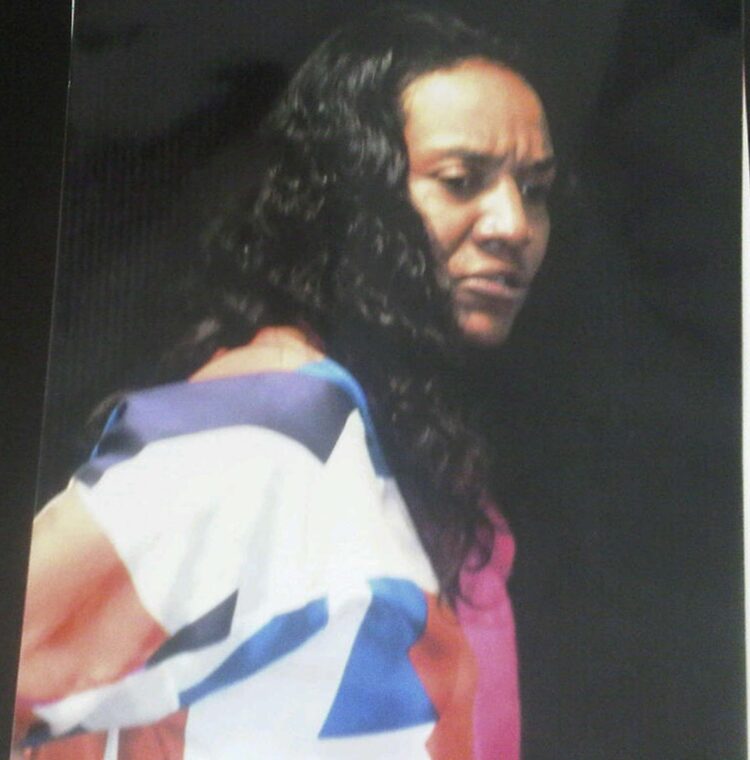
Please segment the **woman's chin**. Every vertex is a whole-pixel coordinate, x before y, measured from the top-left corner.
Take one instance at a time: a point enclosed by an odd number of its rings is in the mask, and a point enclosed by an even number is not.
[[[489,349],[501,346],[509,337],[513,322],[512,316],[494,314],[480,311],[460,312],[458,318],[459,329],[465,340],[472,345]]]

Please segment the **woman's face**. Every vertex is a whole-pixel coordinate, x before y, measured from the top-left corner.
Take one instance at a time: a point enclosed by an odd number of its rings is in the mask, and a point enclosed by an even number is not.
[[[452,305],[460,330],[470,342],[491,347],[504,342],[546,253],[550,225],[546,201],[555,175],[554,156],[543,108],[537,94],[515,73],[483,59],[472,59],[448,69],[439,69],[416,78],[405,88],[402,97],[409,164],[408,187],[413,206],[420,214],[429,233],[440,274],[450,290]]]

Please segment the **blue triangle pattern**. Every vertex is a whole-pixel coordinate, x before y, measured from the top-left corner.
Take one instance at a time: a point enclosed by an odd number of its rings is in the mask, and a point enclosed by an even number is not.
[[[319,736],[323,738],[341,737],[399,729],[436,721],[437,713],[408,657],[409,650],[424,632],[427,619],[427,606],[423,591],[411,581],[389,578],[371,580],[372,600],[358,632],[337,693]]]

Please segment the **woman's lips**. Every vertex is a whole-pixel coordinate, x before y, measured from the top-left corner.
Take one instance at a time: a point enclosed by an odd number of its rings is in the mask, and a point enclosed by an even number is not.
[[[457,303],[464,306],[469,306],[489,308],[506,308],[521,300],[524,296],[527,289],[518,276],[512,273],[507,274],[483,275],[474,275],[463,277],[455,281],[454,290],[454,297]]]

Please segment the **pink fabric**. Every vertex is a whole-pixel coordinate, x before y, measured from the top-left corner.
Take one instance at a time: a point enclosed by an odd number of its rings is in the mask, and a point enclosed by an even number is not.
[[[514,540],[506,521],[491,507],[488,511],[495,526],[494,544],[490,561],[478,572],[470,570],[471,557],[461,574],[461,586],[467,601],[459,600],[457,607],[459,621],[479,664],[477,691],[473,715],[475,760],[517,760],[520,756],[520,712],[515,629],[512,609],[506,586],[512,567],[515,550]]]

